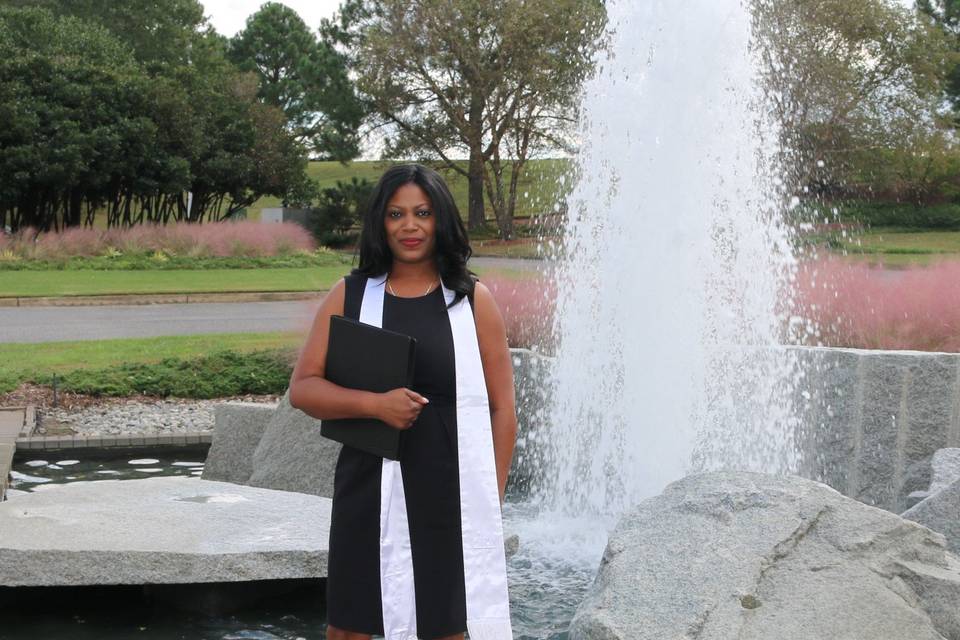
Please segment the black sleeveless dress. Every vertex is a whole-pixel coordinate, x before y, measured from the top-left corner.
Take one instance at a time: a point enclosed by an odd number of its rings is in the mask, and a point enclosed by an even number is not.
[[[396,297],[384,291],[382,328],[413,336],[417,340],[416,359],[412,389],[429,399],[414,424],[403,433],[401,467],[411,541],[418,636],[425,640],[466,632],[466,604],[461,532],[456,417],[456,388],[453,338],[441,286],[426,295],[412,298]],[[327,623],[344,630],[383,635],[379,555],[380,499],[382,458],[344,445],[336,465],[329,543],[329,563],[327,585]],[[347,275],[343,315],[358,320],[366,281],[363,275]]]

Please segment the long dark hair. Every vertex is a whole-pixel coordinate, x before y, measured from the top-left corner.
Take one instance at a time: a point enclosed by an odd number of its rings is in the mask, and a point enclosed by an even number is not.
[[[387,204],[394,193],[400,186],[411,183],[418,185],[430,198],[436,221],[435,260],[444,285],[456,293],[450,307],[465,296],[472,298],[477,276],[467,268],[467,262],[472,253],[467,233],[450,190],[438,172],[421,164],[402,164],[391,167],[382,175],[370,197],[362,217],[362,227],[359,242],[359,264],[351,273],[374,277],[390,272],[394,257],[388,245],[384,228],[384,221]]]

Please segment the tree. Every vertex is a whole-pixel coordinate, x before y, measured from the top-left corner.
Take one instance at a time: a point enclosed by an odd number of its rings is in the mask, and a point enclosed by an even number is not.
[[[0,7],[0,112],[5,126],[0,128],[0,222],[15,230],[28,225],[43,230],[92,223],[95,212],[105,211],[109,226],[127,226],[144,222],[221,220],[265,195],[281,196],[305,179],[306,155],[287,129],[283,112],[258,100],[256,77],[238,72],[225,58],[222,39],[195,33],[188,63],[160,66],[162,73],[149,74],[130,46],[98,23],[37,8]],[[189,207],[187,192],[194,194]]]
[[[943,31],[951,45],[952,54],[948,63],[949,67],[946,78],[945,91],[953,107],[955,120],[960,126],[960,0],[917,0],[917,7],[919,11],[933,19]]]
[[[101,0],[0,0],[0,5],[45,8],[57,15],[71,16],[87,22],[99,24],[132,49],[134,56],[151,73],[162,71],[165,66],[188,64],[196,34],[212,30],[205,20],[202,6],[198,0],[124,0],[120,2],[105,2]]]
[[[775,116],[782,128],[783,147],[792,153],[785,161],[793,190],[811,189],[816,195],[842,196],[858,175],[863,176],[857,163],[878,148],[915,144],[917,139],[935,140],[937,127],[941,85],[950,54],[941,33],[913,11],[891,0],[755,0],[755,19]]]
[[[43,9],[13,9],[0,7],[0,101],[0,111],[6,115],[0,134],[0,183],[6,186],[0,210],[13,229],[28,225],[44,229],[80,224],[83,204],[99,199],[119,165],[134,167],[143,159],[142,150],[152,134],[152,123],[143,117],[141,96],[147,84],[130,50],[103,27],[70,17],[57,17]]]
[[[589,68],[595,39],[604,26],[604,6],[600,0],[420,0],[412,3],[401,0],[349,0],[342,7],[338,22],[326,21],[321,30],[327,39],[349,48],[351,68],[357,75],[357,85],[384,134],[385,157],[419,156],[466,176],[468,183],[468,224],[472,230],[484,225],[484,190],[486,186],[503,237],[511,237],[515,187],[528,152],[538,143],[559,140],[576,116],[573,106],[579,85]],[[510,164],[514,193],[504,197],[504,164]],[[465,153],[469,159],[467,168],[453,158],[455,153]]]
[[[295,11],[280,3],[268,2],[248,18],[245,29],[231,40],[229,54],[232,61],[244,70],[256,72],[259,82],[258,96],[266,103],[280,108],[286,115],[292,132],[299,141],[307,145],[317,158],[346,161],[359,155],[357,131],[364,114],[362,106],[347,75],[345,58],[327,43],[319,41]]]

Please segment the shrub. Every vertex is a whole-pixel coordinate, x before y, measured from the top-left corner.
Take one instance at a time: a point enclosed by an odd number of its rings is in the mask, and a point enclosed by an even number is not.
[[[928,267],[916,267],[899,270],[876,268],[860,263],[849,263],[835,257],[801,263],[796,280],[793,313],[796,318],[817,323],[820,336],[808,336],[804,343],[843,347],[960,352],[960,261],[940,261]]]
[[[222,223],[158,225],[148,224],[124,229],[114,228],[103,230],[84,228],[74,228],[59,232],[36,233],[33,229],[24,229],[11,236],[0,239],[0,250],[28,260],[65,260],[76,257],[139,255],[143,254],[172,256],[211,257],[260,257],[285,255],[301,251],[314,251],[316,244],[309,232],[296,223],[288,223],[267,225],[250,221]]]
[[[281,394],[287,387],[293,366],[294,355],[289,348],[241,353],[230,351],[220,351],[192,359],[168,358],[156,363],[132,363],[97,369],[78,369],[62,374],[58,387],[66,391],[101,396],[126,396],[141,394],[162,397],[198,398],[203,399],[245,394]],[[52,382],[45,376],[36,381],[47,384]]]
[[[552,351],[554,347],[552,336],[552,322],[556,293],[556,289],[553,282],[540,276],[515,279],[495,275],[481,277],[481,281],[489,288],[504,318],[509,346],[515,348],[535,348],[542,351]]]
[[[324,246],[342,246],[355,239],[357,234],[351,234],[350,230],[359,222],[363,211],[373,191],[374,186],[369,180],[353,177],[350,182],[337,181],[335,187],[322,189],[319,196],[317,206],[310,210],[307,225],[316,240]]]
[[[899,227],[925,229],[960,230],[960,204],[949,203],[925,206],[901,203],[856,203],[839,207],[839,214],[842,219],[854,221],[874,227]]]

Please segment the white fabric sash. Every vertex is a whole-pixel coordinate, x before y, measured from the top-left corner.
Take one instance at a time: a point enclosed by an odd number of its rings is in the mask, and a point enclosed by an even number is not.
[[[488,400],[473,313],[468,300],[464,297],[447,311],[453,336],[456,371],[456,404],[461,520],[468,634],[472,640],[512,640],[501,514]],[[384,458],[381,475],[380,536],[380,574],[385,640],[416,640],[416,605],[410,537],[400,463]],[[386,274],[366,280],[359,321],[381,328]],[[455,293],[441,283],[447,305],[454,299]]]

